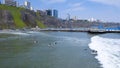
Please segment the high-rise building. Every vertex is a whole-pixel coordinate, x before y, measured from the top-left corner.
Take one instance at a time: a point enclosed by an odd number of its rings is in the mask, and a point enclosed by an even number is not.
[[[31,9],[31,3],[27,1],[25,1],[24,5],[26,9]]]
[[[17,6],[17,2],[13,0],[4,0],[4,4],[10,6]]]
[[[48,16],[52,16],[52,11],[53,10],[49,9],[47,10],[46,11],[46,12]]]
[[[53,17],[59,18],[58,17],[58,11],[57,10],[53,10]]]
[[[13,1],[12,7],[13,6],[17,6],[17,1]]]
[[[1,0],[0,3],[1,5]]]
[[[58,18],[58,11],[54,9],[55,10],[48,9],[50,10],[46,10],[46,12],[48,16],[52,16]]]
[[[67,15],[67,18],[66,18],[68,22],[71,18],[69,12]]]

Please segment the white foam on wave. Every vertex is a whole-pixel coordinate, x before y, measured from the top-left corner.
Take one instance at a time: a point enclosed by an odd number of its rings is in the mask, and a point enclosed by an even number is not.
[[[21,32],[14,32],[10,34],[21,35],[29,35],[29,34]]]
[[[33,34],[37,34],[41,32],[36,31],[29,31],[26,33]]]
[[[0,31],[1,34],[8,34],[21,35],[28,35],[30,34],[18,31]]]
[[[91,38],[91,44],[90,42],[89,46],[92,50],[96,50],[97,52],[96,60],[97,59],[98,59],[100,63],[101,63],[103,68],[120,68],[120,39],[114,39],[104,38],[97,36],[95,36]]]

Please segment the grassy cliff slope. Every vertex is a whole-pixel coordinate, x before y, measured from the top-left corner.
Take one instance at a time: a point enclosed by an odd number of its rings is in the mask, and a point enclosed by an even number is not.
[[[22,19],[22,14],[21,14],[21,11],[25,11],[26,13],[29,13],[28,11],[26,11],[26,9],[23,8],[20,8],[20,7],[14,7],[14,6],[6,6],[6,5],[0,5],[0,10],[6,10],[10,12],[13,18],[14,24],[15,24],[15,28],[24,28],[24,27],[27,27],[26,23],[25,23],[25,21]],[[36,20],[36,18],[33,19],[34,21],[37,21],[33,23],[37,23],[36,26],[39,26],[40,28],[45,28],[45,25],[38,20]],[[31,14],[31,16],[33,15]],[[28,23],[29,24],[29,22]],[[34,17],[35,17],[35,16]]]

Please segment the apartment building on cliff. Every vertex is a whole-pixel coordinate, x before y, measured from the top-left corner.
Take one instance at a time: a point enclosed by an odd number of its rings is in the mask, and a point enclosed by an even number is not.
[[[24,4],[25,8],[27,9],[31,9],[31,3],[29,1],[25,1]]]
[[[55,10],[54,8],[53,13],[53,17],[59,18],[58,17],[58,10]]]
[[[46,12],[48,16],[52,16],[56,18],[58,18],[58,10],[53,9],[55,10],[49,9],[47,10],[46,11]]]
[[[17,2],[13,0],[5,0],[2,2],[6,5],[11,6],[17,6]]]

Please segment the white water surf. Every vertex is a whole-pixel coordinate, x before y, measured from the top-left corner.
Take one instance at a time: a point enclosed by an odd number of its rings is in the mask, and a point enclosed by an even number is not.
[[[100,37],[99,36],[95,36],[91,38],[91,43],[89,44],[89,48],[93,50],[96,50],[97,52],[97,56],[95,58],[99,60],[97,61],[101,62],[99,63],[103,65],[101,66],[104,68],[120,68],[120,39],[112,39]]]

